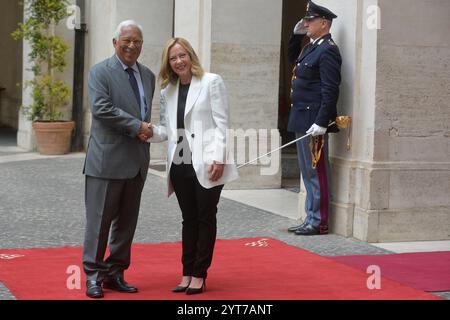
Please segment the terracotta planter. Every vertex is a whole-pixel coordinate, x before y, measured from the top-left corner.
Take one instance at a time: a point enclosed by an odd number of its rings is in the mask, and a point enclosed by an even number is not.
[[[66,122],[33,122],[32,125],[35,132],[37,143],[39,153],[47,155],[58,155],[70,153],[72,131],[76,124],[72,121],[68,121]]]

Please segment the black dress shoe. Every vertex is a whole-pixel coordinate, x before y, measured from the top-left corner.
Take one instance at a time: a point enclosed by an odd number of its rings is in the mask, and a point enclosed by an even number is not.
[[[86,296],[90,297],[91,298],[103,298],[103,291],[101,286],[101,282],[89,280],[87,281],[86,282]]]
[[[124,278],[121,276],[116,276],[114,277],[109,277],[104,280],[103,285],[104,288],[116,291],[127,293],[134,293],[139,292],[137,288],[125,282]]]
[[[172,292],[176,293],[185,292],[187,290],[188,286],[178,286],[180,285],[176,286],[176,287],[172,289]]]
[[[302,228],[301,228],[294,232],[296,236],[297,235],[302,235],[306,236],[317,235],[321,234],[319,228],[316,228],[310,225],[307,225]]]
[[[295,226],[288,228],[288,232],[292,232],[293,233],[302,228],[306,225],[306,222],[303,222],[301,225]]]

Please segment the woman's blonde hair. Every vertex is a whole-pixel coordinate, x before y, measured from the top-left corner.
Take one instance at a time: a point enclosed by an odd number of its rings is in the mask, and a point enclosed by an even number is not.
[[[163,89],[167,87],[169,83],[176,84],[178,79],[178,75],[173,71],[170,65],[169,57],[169,53],[172,47],[176,44],[181,45],[189,54],[192,66],[191,71],[192,75],[202,79],[204,71],[201,65],[198,57],[194,50],[190,44],[186,39],[182,38],[172,38],[166,43],[162,56],[161,68],[159,74],[159,79],[161,83],[161,88]]]

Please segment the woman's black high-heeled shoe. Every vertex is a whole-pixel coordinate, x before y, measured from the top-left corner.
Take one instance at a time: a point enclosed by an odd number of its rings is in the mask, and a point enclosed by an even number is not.
[[[183,286],[179,285],[172,289],[172,292],[176,293],[185,292],[189,286],[191,280],[189,280],[189,284],[188,282],[187,286]]]
[[[206,291],[206,280],[204,277],[202,286],[199,288],[192,288],[188,287],[186,290],[186,295],[190,295],[204,293],[202,292]]]
[[[172,289],[172,292],[176,293],[185,292],[188,288],[188,286],[176,286],[176,287]]]

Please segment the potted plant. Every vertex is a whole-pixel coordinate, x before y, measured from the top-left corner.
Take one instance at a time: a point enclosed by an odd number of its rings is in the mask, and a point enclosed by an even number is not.
[[[55,29],[59,22],[69,16],[67,10],[68,0],[27,0],[25,6],[25,21],[19,24],[18,29],[11,34],[15,40],[24,39],[29,42],[31,49],[29,60],[32,65],[33,79],[24,83],[25,86],[31,87],[33,101],[31,105],[22,107],[25,114],[32,124],[36,137],[39,152],[43,154],[64,154],[70,151],[71,134],[74,127],[74,121],[63,121],[62,108],[68,105],[70,94],[70,89],[64,81],[57,78],[58,73],[63,72],[66,66],[66,54],[70,46],[55,34]]]

